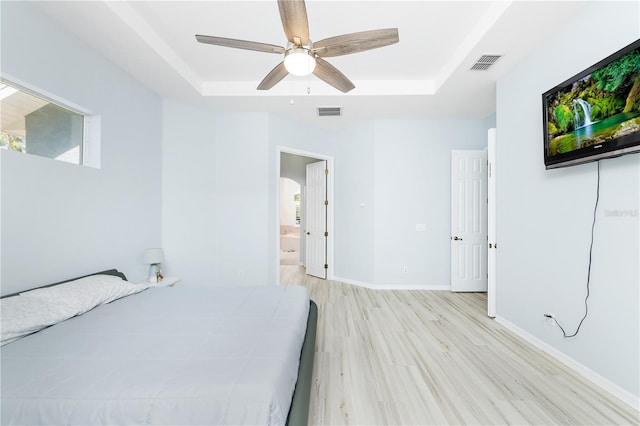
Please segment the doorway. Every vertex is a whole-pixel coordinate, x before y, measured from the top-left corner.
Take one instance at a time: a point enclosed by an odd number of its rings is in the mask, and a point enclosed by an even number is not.
[[[308,229],[307,219],[312,219],[320,213],[326,221],[326,229],[323,233],[322,268],[321,278],[331,279],[333,275],[334,242],[333,223],[334,210],[333,205],[333,157],[321,154],[279,146],[276,153],[277,163],[276,169],[278,182],[276,200],[277,236],[276,241],[277,265],[276,270],[277,282],[280,282],[281,268],[299,268],[306,274],[318,276],[317,266],[318,244],[313,238],[316,230]],[[324,196],[326,203],[322,202],[323,211],[312,214],[307,213],[307,189],[314,186],[307,182],[307,167],[311,165],[321,163],[327,171]],[[308,254],[315,255],[311,270],[307,270]],[[307,247],[313,249],[308,252]]]
[[[300,232],[302,205],[302,186],[297,182],[292,179],[285,177],[280,177],[280,199],[279,203],[280,211],[279,218],[280,222],[280,265],[303,265],[303,255]]]
[[[496,129],[491,127],[488,131],[487,149],[480,151],[452,151],[451,186],[452,193],[451,204],[451,291],[478,291],[487,293],[487,316],[494,318],[496,314],[497,291],[496,268],[497,235],[496,230]]]

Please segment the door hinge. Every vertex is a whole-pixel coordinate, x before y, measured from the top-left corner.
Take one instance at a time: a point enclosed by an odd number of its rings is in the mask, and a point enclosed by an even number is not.
[[[325,237],[328,237],[329,233],[328,235],[328,232],[325,231],[324,234]]]
[[[328,169],[325,169],[324,173],[325,171],[325,175],[328,175],[329,171]]]
[[[327,199],[326,201],[325,199],[324,204],[326,206],[329,204]]]
[[[328,269],[328,264],[324,264],[324,269]]]

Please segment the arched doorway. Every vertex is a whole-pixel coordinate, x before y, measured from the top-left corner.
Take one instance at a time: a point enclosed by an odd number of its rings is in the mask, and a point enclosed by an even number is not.
[[[280,177],[280,184],[280,265],[302,265],[302,258],[300,234],[301,185],[290,178]]]

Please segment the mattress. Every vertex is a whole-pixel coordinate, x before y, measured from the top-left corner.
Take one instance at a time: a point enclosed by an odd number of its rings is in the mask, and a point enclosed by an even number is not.
[[[285,424],[298,374],[298,364],[309,312],[309,295],[304,287],[276,287],[192,288],[187,287],[153,288],[99,307],[2,347],[1,382],[1,424],[71,424],[75,425],[122,424]]]

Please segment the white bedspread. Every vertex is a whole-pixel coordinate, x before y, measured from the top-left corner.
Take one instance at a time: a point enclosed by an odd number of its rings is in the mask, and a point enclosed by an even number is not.
[[[100,307],[2,347],[1,382],[1,423],[29,425],[163,424],[167,425],[244,424],[285,424],[297,376],[298,363],[308,315],[309,297],[304,287],[285,287],[219,288],[154,288]]]

